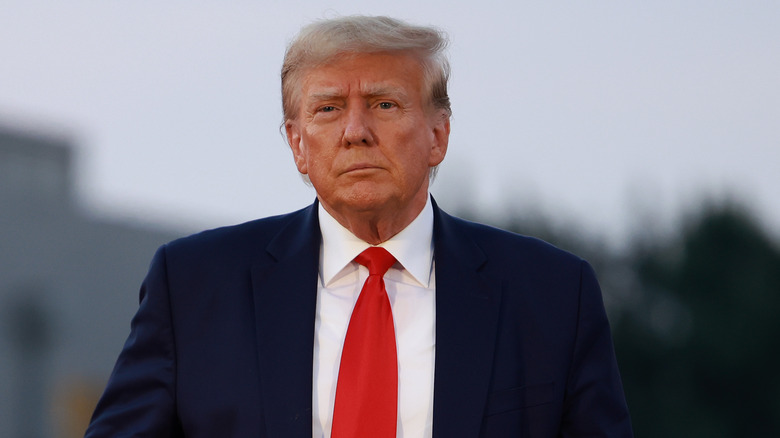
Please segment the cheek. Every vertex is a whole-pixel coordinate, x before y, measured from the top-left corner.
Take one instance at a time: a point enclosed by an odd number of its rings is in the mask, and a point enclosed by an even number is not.
[[[432,132],[425,130],[415,132],[405,136],[404,138],[400,139],[400,144],[406,145],[404,155],[400,158],[408,160],[406,162],[414,168],[416,163],[421,167],[427,167],[430,160],[433,148],[435,144],[435,137]]]
[[[309,125],[304,130],[302,137],[302,141],[305,141],[308,156],[326,153],[329,146],[333,144],[333,134],[323,127],[315,125]]]
[[[336,158],[337,148],[330,147],[328,142],[323,139],[321,134],[309,132],[301,139],[303,156],[309,175],[315,174],[327,174],[329,170],[333,165]]]

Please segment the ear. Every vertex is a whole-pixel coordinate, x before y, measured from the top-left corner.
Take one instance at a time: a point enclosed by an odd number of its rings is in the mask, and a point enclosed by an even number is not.
[[[448,116],[445,111],[441,110],[434,116],[433,123],[433,134],[432,139],[433,143],[429,157],[429,167],[433,167],[439,165],[443,160],[447,151],[450,132],[450,121]]]
[[[308,171],[305,146],[301,140],[300,129],[299,125],[294,121],[289,119],[285,121],[285,130],[288,144],[291,149],[297,169],[302,174],[307,174]]]

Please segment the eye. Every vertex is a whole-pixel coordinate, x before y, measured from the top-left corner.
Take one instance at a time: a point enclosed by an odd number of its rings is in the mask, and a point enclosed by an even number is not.
[[[335,110],[335,107],[333,106],[324,106],[318,109],[319,112],[331,112]]]
[[[378,106],[379,106],[380,109],[391,109],[395,107],[395,104],[391,102],[380,102]]]

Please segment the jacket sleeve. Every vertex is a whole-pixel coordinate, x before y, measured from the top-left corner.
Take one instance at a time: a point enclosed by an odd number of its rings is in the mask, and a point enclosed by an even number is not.
[[[152,437],[174,437],[183,436],[176,414],[176,354],[166,267],[166,250],[164,245],[156,253],[140,291],[140,306],[131,323],[131,332],[119,356],[104,392],[98,404],[86,433],[86,438],[143,436]]]
[[[599,286],[592,268],[583,260],[581,268],[579,305],[576,338],[572,362],[567,382],[564,403],[564,416],[561,428],[561,438],[585,437],[602,437],[629,438],[633,436],[631,424],[616,360],[609,326]]]

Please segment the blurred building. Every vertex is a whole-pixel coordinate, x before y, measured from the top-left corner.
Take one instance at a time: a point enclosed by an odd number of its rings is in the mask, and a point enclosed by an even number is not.
[[[180,234],[92,216],[80,207],[74,192],[73,147],[67,138],[0,125],[0,436],[9,438],[80,437],[129,329],[129,322],[137,306],[138,288],[156,247]]]

